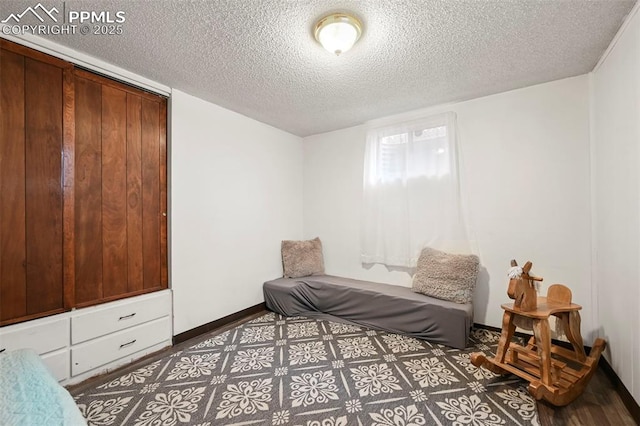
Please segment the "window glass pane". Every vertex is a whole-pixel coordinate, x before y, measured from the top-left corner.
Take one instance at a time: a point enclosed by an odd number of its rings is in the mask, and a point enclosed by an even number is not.
[[[450,156],[446,125],[418,130],[413,130],[398,134],[384,136],[379,138],[379,154],[377,159],[376,180],[383,182],[421,177],[440,178],[451,173]]]

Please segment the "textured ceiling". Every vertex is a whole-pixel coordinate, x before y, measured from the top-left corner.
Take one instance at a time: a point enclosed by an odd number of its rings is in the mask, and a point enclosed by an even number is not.
[[[220,0],[196,1],[66,0],[65,10],[126,11],[123,34],[118,36],[76,35],[47,37],[53,40],[159,82],[298,135],[304,136],[360,124],[371,119],[437,104],[467,99],[585,73],[592,70],[636,0],[508,0],[502,1],[458,0]],[[352,50],[339,57],[332,55],[315,42],[311,31],[315,22],[326,12],[351,11],[364,23],[364,35]],[[0,0],[1,18],[38,2]],[[61,1],[41,0],[45,6],[62,5]]]

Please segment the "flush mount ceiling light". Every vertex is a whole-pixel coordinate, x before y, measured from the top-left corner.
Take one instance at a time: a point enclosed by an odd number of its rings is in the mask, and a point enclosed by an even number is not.
[[[314,35],[317,41],[327,50],[338,55],[347,51],[353,46],[360,37],[362,32],[362,24],[358,19],[350,15],[342,13],[335,13],[327,16],[319,20],[315,27]]]

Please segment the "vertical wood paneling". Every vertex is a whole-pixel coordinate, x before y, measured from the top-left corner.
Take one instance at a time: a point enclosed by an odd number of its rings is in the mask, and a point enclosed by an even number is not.
[[[167,148],[166,144],[167,114],[167,102],[164,98],[160,103],[159,129],[160,171],[160,206],[161,214],[160,218],[161,222],[160,235],[161,287],[168,288],[168,252],[167,247],[168,241],[167,230],[168,214],[167,177]]]
[[[144,288],[160,287],[161,277],[160,221],[160,167],[159,130],[159,103],[145,99],[142,99],[142,166],[143,188],[143,245],[144,277]]]
[[[128,251],[128,291],[143,291],[143,233],[142,200],[142,160],[141,117],[141,97],[128,93],[127,98],[127,229]]]
[[[62,84],[63,80],[61,68],[27,58],[25,62],[25,112],[26,136],[25,141],[26,151],[26,213],[27,271],[27,314],[43,313],[63,307],[62,243],[62,170],[61,166],[62,142]]]
[[[73,67],[68,65],[63,72],[63,267],[64,307],[70,309],[74,306],[75,300],[75,196],[74,191],[75,165],[75,103]]]
[[[0,324],[19,322],[72,308],[91,305],[167,287],[167,206],[166,99],[139,90],[88,72],[76,69],[71,64],[4,40],[0,40],[0,226]]]
[[[128,274],[127,257],[127,174],[126,170],[127,150],[127,107],[126,92],[104,85],[102,89],[102,205],[103,249],[103,297],[109,297],[127,293],[127,278]]]
[[[102,144],[101,140],[102,120],[101,84],[76,76],[75,83],[75,271],[75,303],[84,303],[100,299],[102,295],[102,168]]]
[[[26,262],[25,217],[25,134],[24,111],[24,57],[2,49],[0,53],[0,253],[0,314],[0,321],[27,315],[26,290],[26,275],[25,270]]]

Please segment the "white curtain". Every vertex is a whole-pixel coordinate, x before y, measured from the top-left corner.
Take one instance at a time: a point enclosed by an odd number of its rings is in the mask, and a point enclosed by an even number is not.
[[[469,253],[470,247],[461,210],[456,136],[455,113],[447,113],[406,123],[370,129],[367,134],[364,171],[364,193],[361,238],[361,263],[380,263],[390,266],[415,267],[420,251],[426,246],[453,253]]]

